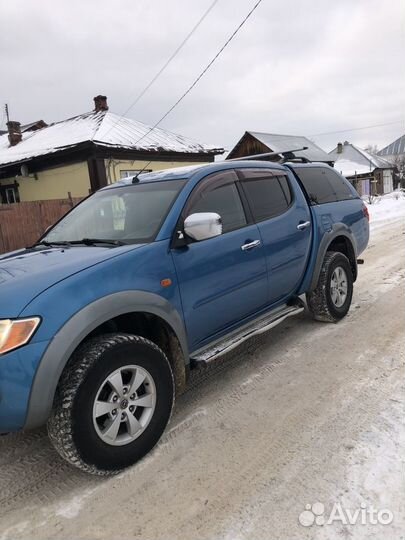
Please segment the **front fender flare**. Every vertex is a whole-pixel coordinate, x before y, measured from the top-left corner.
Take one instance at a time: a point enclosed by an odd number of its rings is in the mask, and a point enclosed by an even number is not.
[[[51,341],[40,362],[32,385],[24,429],[30,429],[39,427],[45,424],[50,414],[56,389],[62,372],[73,352],[86,336],[99,326],[110,319],[131,312],[141,312],[153,314],[161,318],[172,328],[180,343],[184,357],[185,363],[189,362],[188,348],[186,334],[182,319],[179,314],[167,300],[156,294],[143,291],[122,291],[99,299],[88,305],[71,317],[57,333]]]

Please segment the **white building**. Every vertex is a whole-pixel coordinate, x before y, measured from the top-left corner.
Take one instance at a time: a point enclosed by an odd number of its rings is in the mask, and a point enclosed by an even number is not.
[[[378,155],[372,154],[346,141],[343,143],[338,143],[335,149],[329,152],[331,159],[335,162],[334,167],[354,185],[358,192],[362,195],[390,193],[394,188],[393,180],[394,178],[394,165],[387,160]]]

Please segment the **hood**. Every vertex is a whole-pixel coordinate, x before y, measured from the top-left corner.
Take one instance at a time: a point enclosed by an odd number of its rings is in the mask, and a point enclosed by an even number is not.
[[[131,245],[112,248],[108,247],[82,246],[55,248],[33,249],[23,250],[7,254],[0,257],[0,318],[10,318],[17,317],[28,303],[43,291],[74,274],[107,260],[141,247],[141,245]]]

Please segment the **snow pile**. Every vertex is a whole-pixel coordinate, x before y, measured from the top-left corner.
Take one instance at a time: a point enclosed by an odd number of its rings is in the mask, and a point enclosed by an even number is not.
[[[389,194],[382,196],[376,198],[372,204],[368,203],[368,198],[364,198],[364,201],[367,206],[370,216],[370,228],[374,229],[396,221],[401,221],[405,222],[405,193],[397,190]]]

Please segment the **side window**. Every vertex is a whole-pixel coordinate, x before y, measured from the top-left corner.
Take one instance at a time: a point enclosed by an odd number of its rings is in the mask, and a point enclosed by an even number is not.
[[[262,221],[284,213],[288,208],[292,201],[292,196],[287,177],[283,174],[279,175],[269,170],[253,169],[241,171],[243,177],[242,184],[254,218],[256,222]]]
[[[215,175],[207,180],[201,188],[197,188],[197,192],[193,197],[190,204],[187,208],[186,214],[189,215],[193,213],[204,212],[216,212],[222,217],[223,233],[241,228],[247,224],[246,218],[238,190],[235,183],[235,174],[231,170],[226,172]]]
[[[283,190],[287,203],[288,207],[291,203],[292,201],[292,195],[290,186],[287,177],[287,176],[282,175],[284,176],[278,176],[277,178]]]
[[[294,170],[300,179],[310,199],[313,204],[321,204],[354,198],[349,188],[341,177],[334,171],[330,169],[319,167],[298,167]]]
[[[341,201],[342,200],[352,199],[356,197],[355,196],[350,189],[343,178],[335,171],[332,169],[325,169],[324,172],[336,195],[337,200]]]

